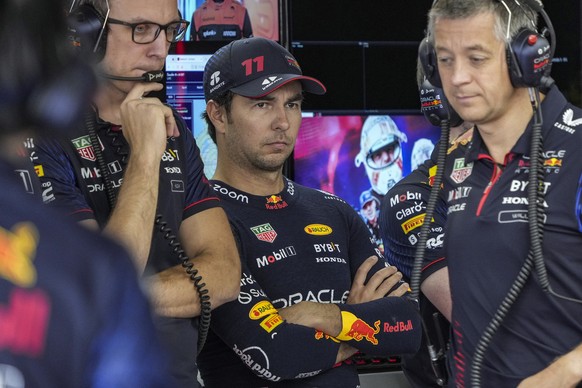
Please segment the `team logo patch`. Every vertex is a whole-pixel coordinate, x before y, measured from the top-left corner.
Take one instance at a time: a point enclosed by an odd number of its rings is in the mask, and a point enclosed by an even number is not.
[[[276,231],[275,231],[269,223],[251,227],[251,230],[259,240],[271,243],[276,239],[277,235]]]
[[[450,176],[453,181],[458,184],[462,183],[463,181],[471,175],[473,166],[473,162],[465,165],[465,161],[464,158],[459,158],[454,160],[453,170]]]
[[[79,154],[81,158],[94,162],[96,159],[94,149],[91,143],[90,136],[86,135],[72,140],[71,141],[73,145]],[[99,142],[102,150],[104,149],[103,145],[99,138]]]
[[[272,195],[268,197],[266,197],[266,201],[265,208],[269,210],[276,210],[285,208],[288,206],[287,202],[283,200],[281,196],[277,195]]]
[[[553,157],[554,158],[545,159],[543,165],[546,167],[561,167],[562,165],[562,159],[557,158]]]
[[[8,280],[9,282],[21,287],[31,287],[36,284],[37,276],[37,272],[33,262],[36,255],[39,237],[36,227],[31,223],[20,223],[13,226],[11,231],[0,227],[0,278]]]

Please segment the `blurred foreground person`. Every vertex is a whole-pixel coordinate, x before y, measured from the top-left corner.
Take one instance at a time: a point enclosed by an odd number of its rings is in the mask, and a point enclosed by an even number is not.
[[[36,198],[25,193],[38,186],[34,174],[29,174],[31,163],[23,155],[23,140],[41,132],[65,130],[77,121],[83,104],[89,97],[95,84],[92,72],[87,68],[74,63],[68,54],[64,39],[65,31],[61,4],[53,0],[3,0],[0,4],[0,46],[3,56],[0,66],[0,195],[0,386],[13,388],[32,387],[169,387],[166,357],[156,336],[149,305],[136,279],[134,266],[125,250],[104,238],[61,218]]]

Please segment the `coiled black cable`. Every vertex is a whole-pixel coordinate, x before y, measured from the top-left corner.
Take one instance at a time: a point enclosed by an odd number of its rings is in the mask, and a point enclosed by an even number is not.
[[[181,244],[163,219],[162,215],[158,214],[155,219],[155,224],[168,242],[192,281],[199,295],[199,299],[201,307],[200,311],[198,333],[198,355],[205,344],[210,326],[211,316],[211,305],[209,293],[205,283],[202,283],[202,276],[198,274],[198,270],[187,256],[182,248]],[[102,176],[109,205],[111,210],[114,208],[117,197],[113,184],[110,173],[105,162],[96,128],[96,114],[91,111],[86,114],[85,119],[85,123],[94,151],[97,164]],[[115,151],[121,158],[121,162],[125,167],[129,153],[124,147],[124,143],[119,140],[119,133],[108,128],[106,134],[111,140],[111,144]]]
[[[542,118],[541,109],[539,105],[539,91],[535,90],[536,96],[532,100],[534,115],[530,148],[530,161],[528,187],[528,213],[530,241],[530,249],[526,259],[510,289],[498,308],[493,317],[484,330],[480,339],[476,346],[472,361],[470,375],[471,387],[481,387],[481,372],[486,352],[494,336],[525,285],[535,265],[541,283],[549,284],[542,251],[543,232],[541,226],[544,221],[544,188],[541,184],[544,180],[544,170],[540,168],[543,164]]]
[[[415,253],[415,257],[410,279],[411,294],[407,297],[418,303],[420,292],[420,283],[422,267],[429,233],[434,213],[438,199],[440,187],[443,179],[444,165],[449,142],[450,125],[450,121],[446,119],[440,121],[441,130],[441,134],[437,152],[437,159],[436,163],[437,169],[426,206],[424,221],[421,227]],[[444,386],[447,381],[447,376],[441,372],[440,359],[445,354],[437,355],[435,352],[434,347],[431,343],[426,328],[426,324],[423,319],[422,324],[424,330],[426,339],[432,368],[439,386]]]
[[[201,307],[200,312],[198,334],[198,354],[205,344],[210,326],[211,318],[211,304],[208,290],[202,282],[202,276],[198,274],[198,271],[183,250],[181,245],[176,236],[162,219],[162,215],[156,215],[155,224],[173,249],[173,252],[177,254],[178,258],[181,262],[182,266],[194,284],[198,293]]]
[[[444,165],[449,142],[450,124],[449,120],[441,120],[440,124],[441,128],[441,134],[437,151],[437,160],[436,162],[437,170],[426,206],[425,217],[420,231],[416,249],[414,263],[410,279],[410,283],[411,291],[410,298],[418,301],[420,292],[420,283],[422,266],[427,242],[430,229],[439,194],[440,187],[443,179],[444,171]]]
[[[85,125],[89,135],[90,141],[94,151],[97,164],[104,182],[104,187],[111,210],[114,208],[116,201],[116,194],[111,179],[108,179],[110,175],[107,166],[103,157],[101,145],[98,136],[97,136],[95,111],[90,110],[85,115]]]

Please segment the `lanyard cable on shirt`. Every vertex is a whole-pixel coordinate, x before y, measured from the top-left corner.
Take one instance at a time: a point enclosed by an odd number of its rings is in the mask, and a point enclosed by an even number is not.
[[[208,290],[202,282],[202,277],[182,248],[182,247],[176,236],[163,220],[162,214],[157,214],[155,220],[155,224],[176,255],[193,283],[198,293],[201,307],[200,311],[198,333],[198,344],[197,348],[199,354],[205,343],[210,326],[211,316],[211,304]],[[102,151],[100,142],[97,134],[95,122],[95,112],[89,111],[85,117],[85,123],[91,142],[99,170],[103,179],[108,202],[112,212],[115,205],[117,196]],[[112,138],[111,143],[118,155],[122,157],[121,163],[125,164],[128,154],[117,141],[119,134],[114,132],[109,128],[107,135]]]
[[[415,253],[415,257],[410,279],[411,292],[409,297],[418,303],[420,290],[421,271],[429,233],[438,198],[439,194],[439,190],[443,179],[444,164],[448,147],[448,141],[450,130],[450,122],[448,119],[440,120],[441,134],[437,151],[437,169],[426,206],[424,221],[421,227]],[[444,354],[444,350],[436,352],[426,329],[426,324],[423,319],[422,323],[425,333],[432,368],[435,375],[437,384],[443,387],[447,382],[447,376],[442,371],[441,361]]]
[[[545,214],[544,209],[544,185],[539,184],[544,182],[543,157],[543,145],[542,132],[543,118],[540,105],[539,88],[529,88],[530,97],[534,111],[534,120],[531,139],[528,197],[528,219],[536,222],[529,222],[530,240],[531,246],[526,259],[508,293],[500,305],[494,316],[485,329],[476,347],[471,368],[471,387],[481,387],[481,369],[486,351],[490,344],[493,336],[501,325],[503,320],[518,297],[534,267],[536,271],[541,288],[553,296],[576,303],[582,303],[582,300],[558,294],[551,287],[548,276],[542,249],[543,235],[543,227]]]

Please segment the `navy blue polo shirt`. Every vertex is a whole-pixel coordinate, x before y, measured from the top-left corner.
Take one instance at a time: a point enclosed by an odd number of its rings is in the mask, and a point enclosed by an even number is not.
[[[507,156],[503,165],[496,164],[489,154],[478,131],[474,131],[472,143],[455,145],[447,157],[443,195],[448,204],[445,254],[448,260],[453,301],[453,338],[450,360],[456,386],[469,386],[470,367],[477,343],[514,281],[528,254],[530,243],[528,227],[528,191],[532,121]],[[557,87],[552,87],[541,106],[543,114],[543,144],[542,167],[544,172],[543,189],[545,193],[543,224],[543,253],[550,283],[555,293],[582,300],[582,214],[582,110],[568,103]],[[582,305],[553,296],[542,289],[537,275],[531,275],[500,328],[495,334],[486,355],[481,378],[487,386],[514,387],[523,379],[543,369],[557,357],[567,352],[582,341]]]

